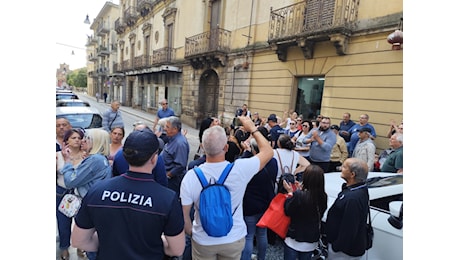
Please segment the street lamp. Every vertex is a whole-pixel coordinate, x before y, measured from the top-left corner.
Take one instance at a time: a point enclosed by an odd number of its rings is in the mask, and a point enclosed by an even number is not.
[[[86,19],[84,21],[85,24],[90,24],[89,15],[86,15]]]

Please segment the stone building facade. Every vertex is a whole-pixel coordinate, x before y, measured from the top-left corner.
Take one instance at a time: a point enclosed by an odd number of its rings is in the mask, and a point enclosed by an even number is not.
[[[338,124],[344,112],[350,112],[354,121],[358,121],[359,115],[365,113],[370,116],[369,122],[375,126],[378,135],[376,141],[378,149],[387,148],[389,140],[385,137],[390,119],[403,120],[403,49],[395,50],[387,41],[387,36],[397,29],[402,29],[403,4],[401,0],[378,1],[366,0],[311,0],[307,1],[279,0],[120,0],[118,15],[111,26],[116,37],[111,42],[117,46],[116,58],[110,61],[114,98],[121,100],[121,104],[156,113],[160,99],[166,98],[184,123],[198,128],[201,120],[208,116],[218,116],[225,126],[231,123],[237,108],[247,103],[250,110],[266,118],[271,112],[281,116],[285,111],[294,110],[307,119],[320,114],[331,117],[332,123]]]

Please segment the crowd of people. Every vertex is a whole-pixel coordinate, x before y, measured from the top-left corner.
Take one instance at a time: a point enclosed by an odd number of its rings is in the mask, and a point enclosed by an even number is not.
[[[282,118],[273,113],[264,118],[257,112],[251,113],[246,104],[236,111],[232,126],[223,126],[218,118],[209,117],[202,120],[199,135],[199,145],[194,161],[188,161],[190,148],[180,120],[168,106],[168,101],[163,99],[152,128],[141,122],[136,123],[133,130],[122,144],[125,132],[118,101],[113,101],[104,118],[104,129],[74,129],[65,118],[56,118],[56,206],[65,194],[72,193],[82,197],[82,206],[74,218],[75,224],[71,230],[72,220],[56,209],[61,259],[69,259],[70,244],[89,259],[173,259],[179,256],[183,259],[253,259],[253,247],[257,247],[257,259],[264,259],[269,238],[269,229],[255,226],[282,185],[288,192],[284,209],[291,222],[284,244],[284,259],[310,259],[320,239],[321,220],[327,207],[327,196],[324,189],[324,174],[339,171],[345,182],[341,193],[347,194],[347,200],[336,201],[328,213],[325,231],[329,246],[329,259],[354,259],[364,254],[365,250],[360,237],[364,236],[369,197],[365,183],[369,171],[403,172],[403,125],[392,121],[388,132],[389,148],[377,155],[374,141],[377,136],[367,114],[360,115],[358,124],[352,121],[350,113],[343,113],[343,120],[332,126],[330,117],[322,115],[310,120],[304,119],[294,111],[284,113]],[[194,172],[194,167],[199,167],[207,179],[215,182],[229,162],[233,166],[225,182],[231,197],[233,226],[226,236],[212,237],[204,230],[199,212],[200,194],[203,188]],[[295,176],[296,189],[279,179],[285,172]]]

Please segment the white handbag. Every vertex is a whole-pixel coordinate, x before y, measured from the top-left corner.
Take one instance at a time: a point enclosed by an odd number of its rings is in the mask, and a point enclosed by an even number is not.
[[[59,205],[58,210],[65,215],[70,218],[75,216],[80,208],[82,199],[80,196],[73,194],[65,194],[62,199]]]

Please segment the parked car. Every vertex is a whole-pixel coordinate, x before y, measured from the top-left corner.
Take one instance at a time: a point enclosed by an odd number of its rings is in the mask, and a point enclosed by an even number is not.
[[[96,108],[92,107],[73,107],[67,106],[69,107],[56,107],[56,118],[60,117],[64,117],[68,119],[73,128],[81,128],[85,129],[96,128],[102,128],[102,114]]]
[[[90,107],[90,103],[79,99],[62,99],[56,101],[56,107],[62,107],[73,106],[77,106]]]
[[[74,94],[76,93],[70,92],[56,92],[56,101],[64,99],[79,99],[78,95]]]
[[[72,90],[61,88],[56,88],[56,92],[67,93],[72,93]]]
[[[369,194],[371,220],[374,231],[374,238],[372,248],[368,250],[362,259],[377,260],[403,260],[403,239],[402,216],[403,194],[403,175],[401,174],[378,172],[369,172],[367,181]],[[325,189],[328,196],[328,210],[332,205],[341,189],[342,183],[346,182],[340,176],[341,172],[325,173]],[[321,219],[325,222],[327,218],[327,210]]]

